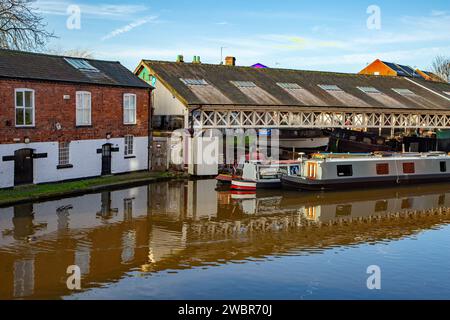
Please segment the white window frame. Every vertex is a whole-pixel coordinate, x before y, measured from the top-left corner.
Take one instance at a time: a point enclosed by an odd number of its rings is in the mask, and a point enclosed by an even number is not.
[[[26,88],[18,88],[14,90],[15,111],[15,127],[34,127],[35,125],[35,90]],[[31,106],[32,112],[32,124],[25,124],[25,110],[27,109],[25,106],[25,93],[27,92],[31,92],[32,94],[32,108]],[[24,113],[24,124],[17,124],[17,109],[23,109]],[[17,93],[20,93],[19,92],[23,94],[23,106],[17,106]]]
[[[124,138],[124,156],[127,157],[131,157],[135,155],[135,149],[134,136],[132,135],[125,135]],[[131,138],[131,154],[129,150],[129,145],[127,139],[128,139]]]
[[[126,93],[123,97],[123,123],[126,125],[133,125],[137,124],[137,98],[136,94]],[[134,111],[134,120],[132,121],[126,120],[127,118],[128,113]],[[127,102],[129,103],[131,97],[134,98],[134,106],[130,106]]]
[[[59,166],[63,166],[70,165],[70,146],[71,142],[69,141],[63,141],[58,143],[58,164]],[[61,154],[62,156],[62,144],[66,144],[64,148],[66,158],[65,159],[67,162],[62,163],[61,161],[62,159]]]
[[[88,126],[92,125],[92,96],[91,92],[85,91],[77,91],[76,94],[76,126],[82,127],[83,126]],[[79,111],[82,112],[88,112],[88,124],[86,121],[86,123],[82,121],[84,119],[79,119]],[[85,108],[85,100],[84,102],[85,97],[89,97],[89,104],[87,108]],[[79,99],[80,94],[83,97],[81,101]],[[81,107],[80,105],[81,102]]]

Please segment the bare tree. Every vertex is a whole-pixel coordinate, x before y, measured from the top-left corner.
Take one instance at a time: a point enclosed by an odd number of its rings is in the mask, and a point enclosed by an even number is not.
[[[0,0],[0,48],[22,50],[37,50],[43,48],[48,40],[54,36],[54,34],[46,30],[46,25],[43,21],[43,17],[38,13],[36,8],[32,7],[35,0]]]
[[[433,72],[444,80],[448,82],[450,82],[450,57],[440,56],[435,57],[432,63],[432,66]]]
[[[48,53],[56,55],[71,57],[79,58],[92,59],[94,58],[94,54],[91,49],[80,48],[70,49],[68,50],[61,47],[56,47],[48,50]]]

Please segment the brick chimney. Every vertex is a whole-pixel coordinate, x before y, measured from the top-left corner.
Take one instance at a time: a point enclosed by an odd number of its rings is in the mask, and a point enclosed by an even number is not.
[[[236,58],[231,56],[227,56],[225,59],[225,64],[228,66],[236,66]]]

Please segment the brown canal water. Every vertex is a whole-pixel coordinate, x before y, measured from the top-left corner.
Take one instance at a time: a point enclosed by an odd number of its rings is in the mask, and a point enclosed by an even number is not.
[[[303,299],[450,299],[450,184],[445,184],[346,192],[310,193],[282,190],[269,190],[242,197],[233,195],[227,190],[217,191],[215,180],[167,182],[40,203],[33,203],[0,209],[0,299]],[[68,290],[68,266],[78,265],[81,275],[81,290]],[[369,266],[379,266],[381,289],[369,290],[367,284]]]

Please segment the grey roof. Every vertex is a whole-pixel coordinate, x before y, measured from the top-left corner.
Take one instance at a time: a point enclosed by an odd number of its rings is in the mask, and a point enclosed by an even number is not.
[[[150,88],[150,86],[136,76],[130,71],[118,62],[74,58],[52,55],[0,49],[0,78],[7,78],[29,80],[40,80],[56,82],[64,82],[103,85],[142,88]],[[97,72],[78,70],[66,61],[66,58],[71,59],[84,60],[97,69]]]
[[[166,62],[145,60],[144,64],[153,71],[156,76],[189,106],[206,105],[274,106],[311,107],[331,107],[377,109],[450,110],[450,100],[445,98],[443,92],[450,92],[450,84],[436,83],[414,78],[414,84],[410,79],[402,77],[386,77],[339,73],[306,71],[282,69],[258,69],[247,67],[235,67],[219,65]],[[190,79],[205,80],[208,85],[188,85],[180,79]],[[361,87],[374,88],[378,90],[365,90]],[[428,88],[422,87],[416,84],[424,85]]]

